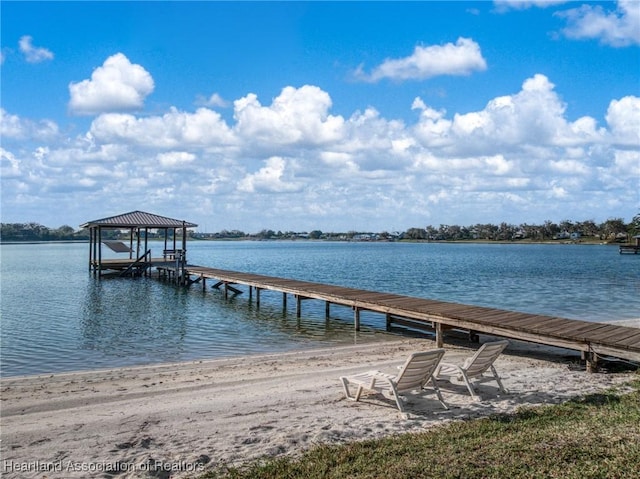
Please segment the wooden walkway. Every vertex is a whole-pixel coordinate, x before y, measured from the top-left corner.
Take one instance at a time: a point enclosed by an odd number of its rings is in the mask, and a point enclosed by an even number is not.
[[[231,292],[235,294],[242,292],[234,286],[241,285],[248,286],[250,299],[256,291],[256,300],[259,306],[261,290],[277,291],[283,293],[283,302],[286,307],[287,294],[293,295],[296,301],[296,315],[300,317],[302,301],[308,299],[324,300],[327,319],[331,303],[353,308],[355,329],[360,328],[360,312],[364,310],[385,314],[388,327],[392,322],[412,326],[430,326],[435,330],[437,347],[442,347],[444,331],[448,329],[460,329],[469,331],[471,335],[482,333],[538,343],[580,351],[587,362],[588,370],[596,370],[598,356],[608,356],[640,362],[640,329],[616,325],[525,313],[432,300],[390,293],[385,293],[318,283],[188,265],[185,270],[192,282],[201,282],[204,292],[208,280],[216,280],[214,287],[224,288],[225,297]],[[171,268],[159,268],[159,273],[170,276],[176,272]]]

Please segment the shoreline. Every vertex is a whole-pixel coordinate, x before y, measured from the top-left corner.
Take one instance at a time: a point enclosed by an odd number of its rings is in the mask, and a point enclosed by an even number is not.
[[[197,238],[189,237],[190,242],[237,242],[241,241],[252,242],[315,242],[346,243],[406,243],[429,244],[487,244],[514,245],[518,244],[525,245],[574,245],[597,246],[615,246],[628,245],[632,243],[592,239],[576,240],[563,239],[531,240],[524,239],[518,240],[476,240],[472,239],[452,240],[401,239],[388,240],[330,239],[286,238],[269,239],[248,237],[234,238]],[[14,240],[0,241],[0,245],[43,244],[66,244],[89,243],[89,238],[85,239],[51,240]],[[149,242],[163,243],[162,238],[148,238]],[[119,238],[118,240],[125,241],[131,238]]]
[[[39,378],[80,374],[98,374],[113,371],[131,371],[139,369],[163,367],[176,367],[180,368],[184,365],[193,364],[199,364],[211,362],[232,360],[242,358],[265,357],[278,357],[319,352],[327,352],[342,348],[358,347],[358,345],[340,344],[329,345],[306,348],[296,348],[284,351],[266,352],[259,352],[234,356],[227,356],[187,359],[178,361],[160,362],[155,362],[109,367],[103,367],[95,369],[82,369],[63,371],[55,371],[14,375],[1,375],[0,380],[27,380]],[[365,347],[371,347],[380,344],[413,339],[423,339],[431,342],[433,337],[419,332],[415,335],[410,334],[390,334],[384,331],[378,331],[382,334],[376,339],[365,340],[360,346]],[[602,324],[613,324],[640,329],[640,318],[631,318],[610,321]],[[528,343],[523,341],[511,340],[512,343],[519,343],[526,344],[529,349],[544,348],[551,350],[560,350],[560,348],[533,343]],[[568,354],[580,355],[575,351],[566,350]]]
[[[42,477],[42,471],[16,471],[20,465],[49,467],[47,477],[86,477],[88,468],[118,468],[118,477],[158,477],[158,472],[170,467],[173,477],[184,477],[229,464],[236,465],[265,456],[294,455],[318,443],[334,444],[426,430],[448,422],[512,412],[519,407],[562,402],[579,395],[597,392],[623,383],[634,377],[634,372],[587,374],[579,363],[579,355],[570,351],[514,341],[495,364],[510,394],[501,395],[493,382],[480,387],[481,401],[472,401],[463,385],[440,384],[450,411],[443,410],[434,395],[410,396],[406,406],[411,418],[402,420],[392,400],[367,393],[358,404],[345,399],[338,377],[374,368],[393,372],[411,351],[434,348],[430,339],[401,339],[395,341],[226,358],[1,379],[2,466],[3,477]],[[457,363],[473,353],[467,342],[458,341],[446,345],[445,361]],[[481,335],[482,342],[494,339]]]

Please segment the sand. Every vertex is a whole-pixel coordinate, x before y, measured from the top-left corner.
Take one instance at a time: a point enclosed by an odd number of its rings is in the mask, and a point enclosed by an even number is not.
[[[407,398],[408,420],[401,417],[392,399],[369,393],[359,402],[346,401],[338,377],[373,369],[393,372],[411,351],[434,348],[433,341],[425,339],[403,339],[380,343],[288,353],[53,375],[1,379],[1,469],[3,478],[110,477],[191,477],[212,468],[235,465],[264,456],[296,454],[319,443],[336,444],[399,433],[423,431],[453,421],[511,412],[520,407],[561,402],[579,395],[600,391],[628,381],[634,372],[587,374],[576,353],[513,342],[495,364],[510,394],[501,394],[494,382],[479,386],[480,401],[473,401],[463,385],[442,384],[444,397],[452,409],[444,410],[432,393]],[[463,342],[446,345],[445,361],[459,362],[473,351]]]

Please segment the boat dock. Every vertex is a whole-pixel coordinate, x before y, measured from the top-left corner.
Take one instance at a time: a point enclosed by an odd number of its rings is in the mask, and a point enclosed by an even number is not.
[[[320,300],[325,302],[326,318],[329,318],[331,304],[350,307],[354,313],[354,328],[360,330],[360,312],[369,311],[385,314],[387,327],[394,323],[419,329],[432,329],[436,334],[436,347],[443,347],[445,331],[453,329],[468,331],[472,339],[477,338],[477,333],[482,333],[580,351],[587,364],[587,370],[596,371],[598,357],[612,357],[640,362],[640,329],[618,325],[532,314],[433,300],[390,293],[386,293],[312,282],[231,271],[187,264],[180,271],[170,266],[158,268],[159,276],[171,281],[179,280],[188,284],[200,283],[205,292],[207,288],[207,281],[215,281],[211,286],[222,290],[226,299],[231,294],[243,293],[237,286],[248,287],[249,299],[253,300],[254,292],[259,307],[261,290],[282,292],[284,308],[287,303],[287,295],[291,295],[296,303],[296,315],[300,317],[303,300]]]
[[[517,312],[439,301],[396,294],[371,291],[347,287],[224,270],[187,264],[186,251],[187,228],[198,226],[193,223],[139,211],[131,212],[88,222],[80,226],[89,229],[89,270],[97,277],[113,272],[122,276],[148,275],[154,266],[160,277],[182,285],[201,283],[205,292],[208,279],[215,281],[212,287],[224,289],[224,297],[244,292],[236,286],[248,287],[250,301],[255,293],[258,307],[262,290],[282,292],[284,308],[287,303],[287,295],[292,295],[296,302],[296,315],[300,317],[303,300],[320,300],[325,302],[326,319],[329,318],[331,305],[347,306],[354,311],[354,325],[356,330],[360,330],[360,315],[363,310],[385,314],[387,329],[394,323],[407,327],[434,330],[437,347],[443,347],[445,331],[454,329],[468,331],[471,340],[477,340],[477,334],[482,333],[580,351],[587,364],[587,370],[596,370],[598,358],[608,356],[640,363],[640,329],[616,325]],[[148,238],[152,231],[161,232],[164,241],[162,257],[152,258]],[[128,231],[129,244],[107,238],[108,233]],[[103,257],[102,249],[103,244],[116,253],[123,253],[126,257],[117,259]],[[640,236],[636,236],[635,254],[640,246]]]

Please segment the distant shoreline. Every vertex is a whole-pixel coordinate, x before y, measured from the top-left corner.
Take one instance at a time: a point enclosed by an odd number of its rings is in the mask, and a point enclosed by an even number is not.
[[[559,240],[547,240],[543,241],[521,240],[512,241],[508,240],[418,240],[411,239],[393,240],[357,240],[327,239],[308,239],[304,238],[288,239],[269,239],[244,237],[242,238],[188,238],[188,241],[195,242],[229,242],[248,241],[271,242],[319,242],[342,243],[406,243],[429,244],[488,244],[511,245],[554,245],[621,246],[629,243],[608,242],[601,240],[581,240],[577,241]],[[41,244],[76,244],[89,243],[88,239],[83,239],[79,240],[50,240],[0,241],[0,245]],[[163,239],[155,238],[149,238],[148,242],[163,242]],[[120,238],[122,242],[130,238]]]

